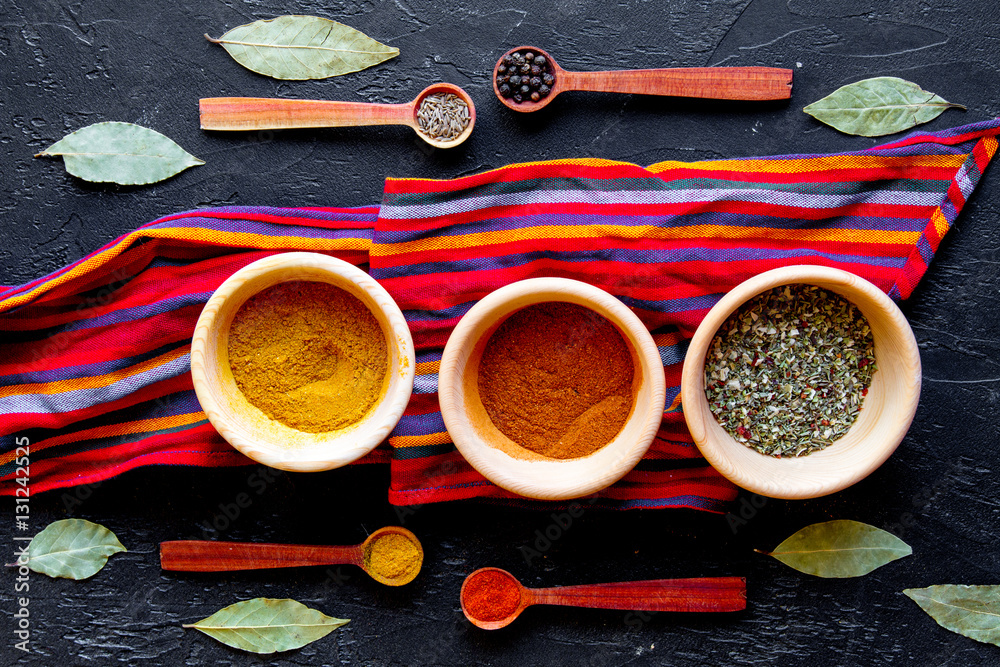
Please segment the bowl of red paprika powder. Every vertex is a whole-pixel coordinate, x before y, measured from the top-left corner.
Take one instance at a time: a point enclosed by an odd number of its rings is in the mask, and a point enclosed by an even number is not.
[[[464,458],[486,479],[515,494],[536,499],[557,500],[587,496],[614,483],[631,470],[647,451],[661,422],[665,397],[665,380],[659,352],[646,327],[630,309],[608,292],[583,282],[561,278],[537,278],[512,283],[487,295],[465,314],[448,339],[439,369],[439,400],[447,431]]]
[[[682,372],[682,400],[685,419],[696,445],[711,465],[736,485],[763,496],[790,499],[814,498],[842,490],[873,472],[891,455],[903,439],[916,412],[921,387],[921,364],[915,336],[901,311],[878,286],[850,272],[825,266],[799,265],[768,270],[734,287],[710,310],[695,332],[687,351]],[[719,373],[720,360],[732,359]],[[863,336],[844,345],[860,332]]]
[[[266,257],[239,270],[221,284],[204,307],[192,338],[191,371],[196,394],[210,422],[228,443],[253,460],[278,469],[303,472],[326,470],[343,466],[369,453],[386,438],[400,418],[412,392],[415,362],[412,338],[399,307],[385,289],[361,269],[338,259],[317,253],[295,252]]]

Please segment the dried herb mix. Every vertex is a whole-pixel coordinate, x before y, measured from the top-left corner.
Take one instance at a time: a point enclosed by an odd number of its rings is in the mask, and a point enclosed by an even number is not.
[[[748,301],[724,323],[708,349],[705,372],[706,393],[713,416],[732,437],[759,452],[777,457],[806,455],[822,449],[846,434],[856,419],[876,368],[872,334],[866,319],[854,305],[838,295],[815,286],[799,284],[774,288]]]

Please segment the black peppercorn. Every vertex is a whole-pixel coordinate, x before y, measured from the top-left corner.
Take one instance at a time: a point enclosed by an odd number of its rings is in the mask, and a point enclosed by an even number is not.
[[[506,65],[502,64],[500,64],[497,69],[497,72],[501,74],[506,73],[507,69]]]
[[[503,63],[507,65],[510,65],[513,61],[511,54],[505,54],[502,59]]]
[[[517,75],[513,75],[509,77],[509,82],[511,86],[516,87],[521,85],[521,77]]]
[[[525,96],[529,95],[531,91],[529,86],[527,85],[522,85],[519,92],[524,96]]]
[[[538,92],[542,98],[549,94],[551,90],[549,86],[543,84],[538,90]]]
[[[504,84],[499,87],[499,91],[503,97],[511,97],[511,90],[510,85]]]
[[[533,89],[538,90],[542,84],[542,80],[536,76],[530,79],[529,84]]]
[[[534,64],[538,65],[540,67],[545,67],[547,63],[546,57],[542,55],[538,55],[534,60]]]
[[[538,102],[541,98],[539,91],[535,91],[531,93],[530,97],[533,102]]]
[[[520,66],[519,70],[521,74],[529,74],[531,69],[531,66],[526,63]]]
[[[540,67],[536,65],[532,65],[530,69],[531,74],[534,76],[538,76],[540,75],[542,71]]]
[[[520,93],[515,93],[513,96],[513,100],[517,103],[521,103],[523,100],[523,98]]]
[[[528,61],[532,61],[535,57],[535,53],[530,51],[525,54],[525,60]]]
[[[554,76],[549,73],[545,73],[542,77],[543,83],[548,86],[552,86],[555,80]]]

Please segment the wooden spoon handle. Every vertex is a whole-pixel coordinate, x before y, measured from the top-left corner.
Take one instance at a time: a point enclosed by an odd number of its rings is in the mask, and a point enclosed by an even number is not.
[[[187,540],[161,542],[160,547],[161,566],[162,570],[201,572],[280,568],[317,565],[348,564],[361,565],[360,549],[356,546],[330,546],[294,545]]]
[[[611,71],[605,72],[563,72],[561,76],[566,76],[565,89],[588,91],[626,93],[731,100],[777,100],[790,98],[793,72],[789,69],[758,67],[709,67]]]
[[[208,130],[251,130],[330,127],[397,124],[410,125],[414,124],[412,103],[402,104],[379,104],[336,101],[265,98],[218,97],[200,99],[201,128]]]
[[[560,587],[543,589],[529,589],[533,604],[542,604],[613,609],[684,612],[723,612],[744,610],[746,606],[746,580],[740,577],[721,577],[713,578],[666,579]]]

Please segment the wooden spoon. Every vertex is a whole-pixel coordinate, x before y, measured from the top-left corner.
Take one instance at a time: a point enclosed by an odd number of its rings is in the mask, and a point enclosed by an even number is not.
[[[322,565],[350,564],[358,566],[378,582],[392,586],[399,586],[411,582],[419,572],[423,557],[423,551],[419,541],[412,532],[404,528],[390,526],[374,531],[362,544],[345,546],[295,545],[190,540],[168,541],[160,543],[161,569],[172,571],[205,572],[234,571]],[[414,564],[397,576],[379,571],[371,560],[372,547],[377,541],[388,535],[400,535],[409,540],[416,549],[419,556]]]
[[[476,626],[488,630],[498,629],[509,625],[528,606],[539,604],[610,609],[685,612],[728,612],[746,609],[746,579],[741,577],[665,579],[532,589],[524,586],[510,573],[498,568],[480,568],[465,579],[460,593],[462,609],[466,617]],[[509,578],[509,584],[516,587],[520,594],[520,601],[512,611],[499,620],[488,620],[476,617],[470,612],[468,601],[470,581],[479,575],[491,572]]]
[[[248,98],[234,97],[204,98],[200,100],[200,120],[202,129],[231,131],[380,125],[405,125],[413,128],[423,140],[437,148],[455,147],[465,141],[472,132],[475,122],[475,108],[472,100],[464,90],[452,84],[438,83],[425,88],[413,101],[401,104],[388,104],[273,98]],[[417,117],[419,108],[425,97],[440,93],[457,95],[468,106],[469,122],[462,133],[453,139],[436,139],[421,129]]]
[[[654,69],[582,72],[563,70],[546,51],[534,46],[520,46],[506,52],[498,61],[493,71],[493,87],[497,96],[506,107],[521,112],[534,112],[549,104],[558,94],[568,91],[585,91],[627,93],[730,100],[777,100],[790,98],[793,73],[791,69],[760,67],[719,67]],[[555,80],[548,95],[535,102],[528,99],[518,103],[501,95],[497,81],[498,69],[506,55],[526,49],[545,56],[552,70]]]

